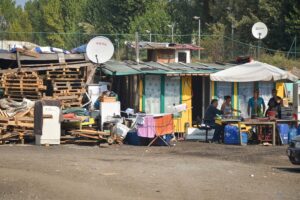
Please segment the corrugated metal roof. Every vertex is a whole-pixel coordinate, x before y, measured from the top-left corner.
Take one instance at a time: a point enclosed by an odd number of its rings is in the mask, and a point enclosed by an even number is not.
[[[212,73],[225,69],[232,66],[232,65],[207,64],[199,63],[167,63],[169,64],[154,62],[141,62],[138,64],[132,61],[126,61],[122,62],[118,61],[109,61],[101,65],[103,70],[105,74],[109,75],[118,76],[130,75],[141,74],[161,74],[179,76],[197,75],[202,76],[207,76]]]

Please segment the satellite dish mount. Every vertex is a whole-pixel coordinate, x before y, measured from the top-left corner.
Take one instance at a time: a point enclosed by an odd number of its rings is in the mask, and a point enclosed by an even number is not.
[[[258,39],[257,55],[257,59],[259,58],[260,52],[260,46],[261,40],[265,38],[266,37],[268,33],[268,29],[266,25],[262,22],[259,22],[255,23],[252,27],[252,35],[257,39]]]

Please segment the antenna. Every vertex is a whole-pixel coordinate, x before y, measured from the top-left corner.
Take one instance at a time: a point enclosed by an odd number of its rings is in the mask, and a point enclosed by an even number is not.
[[[110,60],[114,53],[114,47],[112,43],[108,38],[102,36],[98,36],[96,37],[95,37],[89,41],[86,48],[86,52],[88,59],[92,62],[97,64],[100,69],[100,81],[101,79],[101,65],[99,65],[106,62],[109,60]]]

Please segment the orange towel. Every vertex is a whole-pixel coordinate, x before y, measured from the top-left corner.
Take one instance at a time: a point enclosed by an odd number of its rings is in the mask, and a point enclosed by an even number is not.
[[[170,115],[166,115],[153,118],[155,119],[155,127],[156,135],[159,136],[160,136],[173,133],[174,131],[173,115],[172,114],[168,114]]]

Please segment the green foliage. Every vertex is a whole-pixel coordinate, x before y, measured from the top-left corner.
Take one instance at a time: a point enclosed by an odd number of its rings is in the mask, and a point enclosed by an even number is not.
[[[41,45],[48,45],[68,48],[72,48],[86,42],[92,37],[99,34],[109,34],[110,39],[121,48],[125,40],[133,40],[135,31],[139,31],[142,40],[149,40],[149,35],[146,30],[152,31],[152,41],[163,42],[170,41],[171,29],[166,25],[175,23],[175,33],[181,37],[175,37],[175,42],[190,43],[197,43],[198,21],[193,19],[194,16],[199,16],[201,20],[201,29],[202,33],[201,44],[205,49],[202,54],[204,59],[227,61],[239,55],[256,55],[256,48],[250,45],[257,45],[257,41],[251,34],[251,27],[256,21],[261,21],[267,24],[269,29],[268,36],[262,42],[262,47],[288,51],[295,36],[300,40],[300,0],[294,0],[200,0],[76,0],[28,0],[24,8],[17,7],[14,0],[0,0],[0,16],[7,21],[7,26],[1,28],[13,33],[4,36],[8,39],[28,40]],[[245,43],[232,42],[231,38]],[[36,32],[29,35],[23,32]],[[275,60],[280,57],[276,53]]]
[[[158,33],[166,35],[169,34],[170,28],[166,25],[171,24],[171,19],[167,12],[167,2],[164,0],[156,0],[146,5],[146,12],[134,18],[130,24],[130,33],[134,34],[137,30],[140,34],[147,35],[147,39],[145,36],[145,40],[148,40],[148,35],[146,31],[150,31],[152,33]],[[153,41],[162,41],[162,36],[158,35],[153,35]]]
[[[95,27],[97,32],[108,33],[128,33],[130,28],[130,23],[135,17],[140,15],[145,12],[146,4],[152,2],[144,0],[88,0],[87,4],[86,13],[86,21]]]
[[[298,68],[300,68],[300,64],[299,60],[295,60],[289,59],[283,54],[279,52],[278,52],[273,55],[267,54],[262,54],[260,59],[261,61],[272,65],[289,69],[291,69],[295,67]]]
[[[32,36],[32,35],[25,33],[32,32],[32,27],[30,22],[29,17],[27,12],[23,12],[22,13],[21,8],[18,8],[20,12],[20,14],[12,20],[10,24],[9,23],[8,31],[13,33],[8,36],[9,39],[16,39],[22,41],[30,41]]]
[[[205,50],[205,56],[207,60],[212,61],[223,61],[224,55],[224,44],[223,37],[225,33],[225,26],[219,22],[208,27],[208,30],[215,36],[211,37],[204,37],[202,41],[201,40],[201,45]]]
[[[65,26],[62,13],[61,1],[59,0],[48,0],[42,7],[43,19],[45,23],[45,31],[50,33],[51,34],[47,35],[47,39],[52,45],[57,46],[64,47],[65,44],[62,35],[56,34],[54,33],[63,33],[64,31],[64,26]]]
[[[1,0],[0,3],[0,15],[4,17],[7,22],[9,23],[14,20],[16,13],[17,15],[17,10],[16,6],[15,1],[11,0]]]

